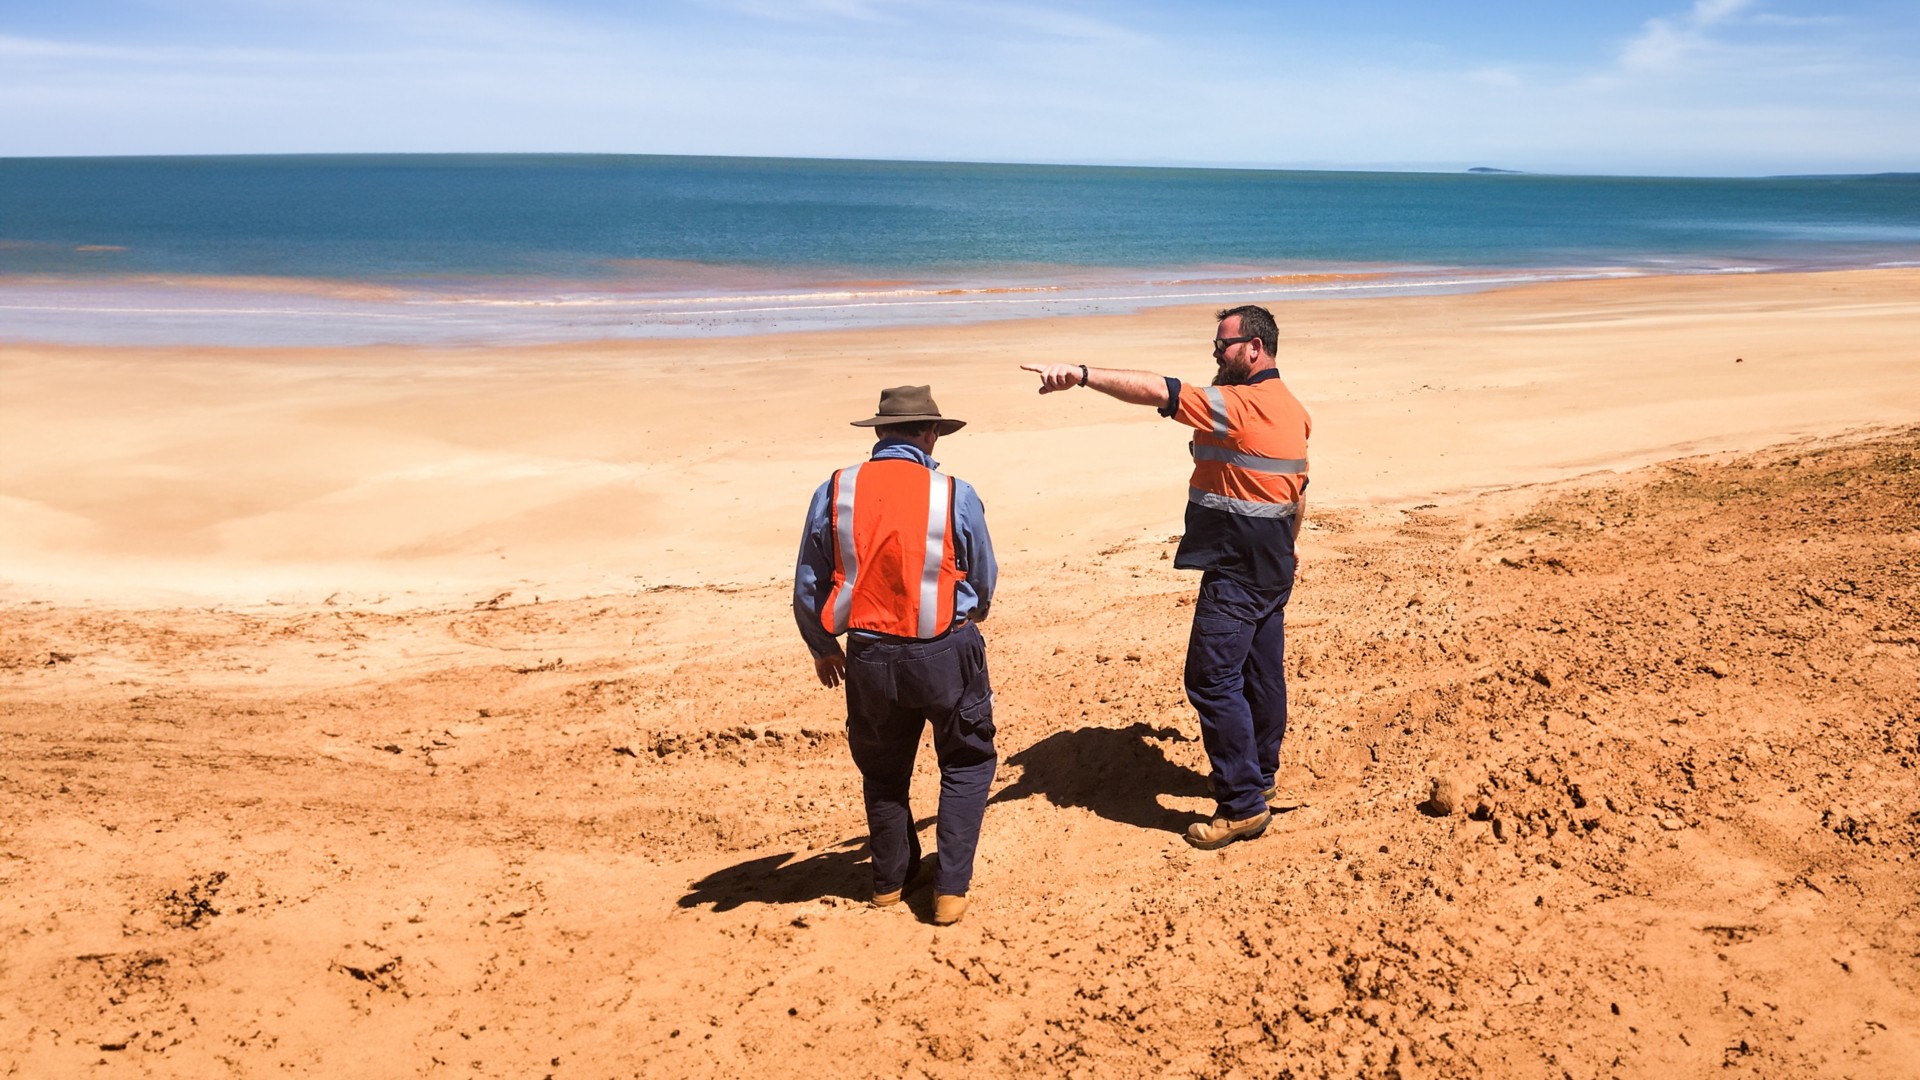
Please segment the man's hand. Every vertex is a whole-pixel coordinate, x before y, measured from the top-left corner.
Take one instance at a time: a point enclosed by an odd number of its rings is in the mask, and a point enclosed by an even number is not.
[[[1085,368],[1077,364],[1021,364],[1022,369],[1039,375],[1042,381],[1038,391],[1043,394],[1066,390],[1081,386],[1083,377],[1088,379],[1086,386],[1090,389],[1128,403],[1163,408],[1168,404],[1168,379],[1150,372],[1103,368]]]
[[[830,688],[839,686],[844,676],[846,661],[844,655],[829,655],[815,658],[816,675],[823,686]]]
[[[1020,368],[1040,375],[1041,383],[1038,393],[1044,394],[1070,389],[1081,385],[1083,369],[1080,365],[1048,364],[1043,365],[1023,364]]]

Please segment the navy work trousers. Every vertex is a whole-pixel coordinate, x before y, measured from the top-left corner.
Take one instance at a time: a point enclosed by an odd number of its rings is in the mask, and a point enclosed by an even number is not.
[[[1262,791],[1274,783],[1287,720],[1287,703],[1284,667],[1284,613],[1292,582],[1279,589],[1255,589],[1211,570],[1203,575],[1195,609],[1185,667],[1187,697],[1198,713],[1204,745],[1211,766],[1220,817],[1242,821],[1267,810]]]
[[[936,639],[921,641],[850,636],[845,683],[848,708],[848,736],[853,758],[862,775],[876,894],[901,888],[920,860],[921,851],[909,802],[909,787],[922,730],[930,721],[941,780],[936,833],[938,872],[934,887],[945,895],[967,894],[990,785],[997,767],[991,693],[982,634],[970,623]]]

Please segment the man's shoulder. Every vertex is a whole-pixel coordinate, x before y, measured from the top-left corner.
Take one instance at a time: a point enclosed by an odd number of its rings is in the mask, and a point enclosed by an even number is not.
[[[1286,401],[1297,405],[1299,400],[1283,379],[1277,375],[1253,383],[1227,388],[1241,396]]]
[[[812,501],[816,505],[831,498],[835,480],[839,474],[840,470],[836,469],[817,485],[813,492]]]
[[[984,506],[983,502],[974,486],[964,479],[943,473],[953,482],[956,503],[964,503],[969,501],[975,505]]]

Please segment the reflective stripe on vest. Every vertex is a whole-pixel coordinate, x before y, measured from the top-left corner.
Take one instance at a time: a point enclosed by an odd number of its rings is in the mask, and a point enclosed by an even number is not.
[[[947,547],[951,482],[947,477],[930,470],[927,514],[918,607],[917,636],[924,639],[935,637],[947,628],[938,621],[940,605],[940,580],[943,561],[952,561]],[[949,592],[949,611],[951,607],[951,596]]]
[[[860,465],[855,465],[839,471],[835,479],[835,494],[836,576],[842,580],[836,581],[828,629],[835,634],[846,632],[850,618],[852,599],[858,576],[859,565],[858,552],[854,542],[854,502]]]
[[[957,568],[951,528],[953,480],[911,461],[880,458],[836,472],[833,483],[834,568],[832,589],[821,613],[823,627],[834,634],[860,628],[899,637],[928,639],[948,630],[953,617],[955,585],[966,576]]]

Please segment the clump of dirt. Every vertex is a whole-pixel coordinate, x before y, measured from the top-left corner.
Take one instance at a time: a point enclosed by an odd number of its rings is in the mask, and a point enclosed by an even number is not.
[[[177,929],[198,930],[221,913],[212,903],[229,875],[224,871],[214,871],[203,878],[195,881],[183,893],[177,890],[171,891],[162,899],[163,920],[167,926]]]

